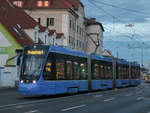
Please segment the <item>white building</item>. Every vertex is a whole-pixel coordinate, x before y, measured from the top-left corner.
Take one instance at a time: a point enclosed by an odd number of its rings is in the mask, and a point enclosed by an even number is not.
[[[91,38],[100,44],[99,48],[98,48],[96,53],[100,54],[102,53],[103,39],[103,34],[104,30],[102,24],[98,22],[96,22],[96,19],[86,19],[84,11],[84,5],[79,0],[34,0],[10,0],[18,7],[23,8],[28,15],[29,15],[42,25],[45,26],[46,26],[50,29],[55,29],[58,31],[56,32],[64,33],[64,37],[63,45],[71,48],[76,50],[83,51],[91,53],[94,52],[95,48],[95,45],[92,40],[88,37],[93,37]],[[98,37],[98,41],[97,39]]]

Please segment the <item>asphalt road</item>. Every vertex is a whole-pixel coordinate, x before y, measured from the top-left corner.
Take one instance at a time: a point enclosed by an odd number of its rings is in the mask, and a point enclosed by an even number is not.
[[[150,83],[143,83],[139,86],[135,87],[124,88],[111,90],[94,92],[80,94],[78,95],[73,95],[69,96],[65,95],[51,96],[23,96],[18,94],[17,91],[13,90],[0,90],[0,113],[150,113]]]

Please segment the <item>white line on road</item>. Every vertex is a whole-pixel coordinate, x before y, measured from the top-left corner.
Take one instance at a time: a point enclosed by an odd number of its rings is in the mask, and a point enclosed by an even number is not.
[[[8,107],[19,106],[19,105],[32,104],[42,102],[50,101],[50,100],[49,98],[48,100],[42,100],[36,101],[26,102],[13,104],[5,105],[0,106],[0,111],[1,109],[1,108]],[[55,99],[51,99],[52,100],[53,100]]]
[[[39,111],[37,110],[31,110],[33,111],[23,112],[26,113],[37,113]]]
[[[115,99],[116,98],[112,98],[104,100],[104,102],[111,101]]]
[[[144,100],[146,98],[144,97],[137,97],[139,98],[135,99],[139,101],[140,100]]]
[[[84,104],[82,105],[76,106],[64,109],[60,110],[64,112],[65,111],[66,111],[79,108],[87,106]]]
[[[97,95],[94,97],[99,98],[97,97],[102,97],[104,95]]]
[[[16,106],[16,108],[23,108],[25,106]]]
[[[128,94],[124,96],[130,96],[134,94]]]

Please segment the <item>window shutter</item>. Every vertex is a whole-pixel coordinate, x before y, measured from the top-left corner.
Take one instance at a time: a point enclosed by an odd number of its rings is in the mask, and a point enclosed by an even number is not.
[[[38,18],[38,22],[40,25],[41,21],[41,18]]]

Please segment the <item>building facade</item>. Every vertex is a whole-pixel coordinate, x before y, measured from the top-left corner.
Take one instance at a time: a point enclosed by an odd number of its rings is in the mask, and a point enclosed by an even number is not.
[[[88,52],[89,53],[93,53],[95,48],[95,45],[89,37],[91,37],[97,42],[99,42],[99,46],[96,53],[100,54],[102,53],[103,39],[103,34],[104,30],[102,24],[98,22],[95,21],[97,20],[86,19],[84,9],[84,5],[79,1],[81,0],[11,0],[15,6],[20,7],[18,8],[23,8],[25,12],[33,18],[39,23],[44,26],[46,26],[50,29],[52,30],[55,29],[59,32],[64,33],[64,37],[65,37],[63,41],[63,46],[64,46],[80,51]]]
[[[57,33],[56,30],[51,30],[47,27],[44,27],[38,24],[35,20],[22,10],[18,8],[17,8],[8,0],[1,0],[0,3],[0,87],[14,87],[15,83],[19,78],[19,71],[22,48],[27,45],[31,45],[35,43],[38,43],[48,45],[56,45],[60,46],[64,45],[62,43],[64,38],[64,34],[62,33]]]

